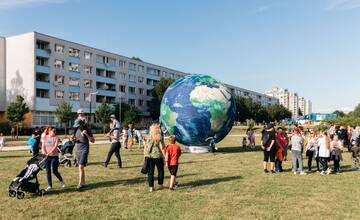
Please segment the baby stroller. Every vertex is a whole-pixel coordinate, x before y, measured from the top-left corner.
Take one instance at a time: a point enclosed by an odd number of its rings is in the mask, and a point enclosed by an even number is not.
[[[45,167],[47,156],[42,154],[38,154],[40,155],[35,156],[32,158],[27,162],[27,166],[20,172],[20,174],[15,177],[9,186],[8,191],[9,197],[17,197],[18,199],[22,199],[26,196],[24,192],[36,193],[41,196],[44,195],[45,191],[44,189],[39,189],[40,185],[38,181],[37,175],[39,171],[44,169]],[[35,182],[34,182],[30,180],[34,180],[35,178]]]
[[[75,145],[72,141],[68,139],[64,139],[61,145],[57,147],[61,155],[60,164],[64,165],[65,166],[71,167],[72,165],[76,165],[76,160],[74,156],[73,155],[73,150]]]

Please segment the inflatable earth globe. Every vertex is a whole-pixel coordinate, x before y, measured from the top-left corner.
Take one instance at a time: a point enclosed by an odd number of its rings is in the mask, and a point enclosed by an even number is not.
[[[231,93],[222,83],[207,75],[197,75],[191,75],[181,78],[176,81],[166,90],[161,103],[160,118],[163,128],[167,130],[171,135],[175,135],[178,142],[188,146],[208,146],[211,138],[215,138],[215,142],[220,142],[229,132],[233,125],[236,113],[236,109],[234,97]]]

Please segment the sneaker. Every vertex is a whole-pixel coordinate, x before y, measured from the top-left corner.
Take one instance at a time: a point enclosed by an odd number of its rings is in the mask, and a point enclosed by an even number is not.
[[[264,169],[265,174],[266,173],[268,173],[270,172],[266,169]]]
[[[62,188],[64,189],[66,186],[64,182],[62,181],[61,183],[60,181],[61,187]]]
[[[272,171],[271,169],[271,173],[274,174],[277,172],[273,170]]]
[[[170,187],[169,190],[170,192],[176,190],[174,188]]]
[[[77,186],[77,190],[80,190],[84,188],[84,185],[80,184]]]
[[[298,175],[297,174],[296,170],[295,172],[293,172],[294,175]]]
[[[150,192],[154,192],[155,191],[154,187],[150,187]]]
[[[175,183],[173,188],[175,189],[179,187],[179,183],[177,182]]]
[[[53,187],[49,186],[44,190],[47,192],[51,190],[52,188]]]
[[[331,173],[331,169],[329,169],[326,171],[326,175],[329,175]]]
[[[161,190],[164,188],[163,185],[159,185],[158,189]]]
[[[321,171],[320,173],[321,175],[325,175],[325,171]]]
[[[307,175],[306,172],[302,171],[301,173],[300,171],[300,175]]]
[[[103,165],[106,169],[108,165],[107,164],[107,163],[103,163]]]

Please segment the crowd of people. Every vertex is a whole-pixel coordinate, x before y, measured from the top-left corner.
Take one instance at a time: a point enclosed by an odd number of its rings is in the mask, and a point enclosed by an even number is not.
[[[359,156],[360,150],[359,146],[360,142],[360,126],[355,128],[350,127],[348,128],[334,124],[329,129],[325,129],[318,133],[312,128],[306,130],[301,126],[297,126],[289,133],[280,127],[275,131],[275,126],[270,122],[262,132],[261,145],[264,154],[263,165],[263,169],[265,173],[270,173],[283,172],[282,162],[287,160],[287,155],[288,147],[291,151],[292,159],[292,172],[295,174],[305,175],[312,172],[313,162],[314,160],[316,163],[316,171],[323,175],[333,174],[337,174],[341,172],[341,161],[343,160],[342,153],[345,148],[352,152],[352,156],[354,160]],[[307,160],[307,170],[306,172],[303,165],[304,153]],[[331,169],[328,163],[333,162],[333,166]],[[359,160],[357,165],[359,165],[360,161]]]
[[[153,123],[144,135],[131,124],[121,127],[120,123],[116,118],[114,114],[108,117],[111,119],[110,130],[106,135],[110,143],[110,147],[103,164],[105,168],[108,166],[113,155],[116,156],[118,168],[123,168],[120,151],[122,147],[131,151],[136,141],[139,148],[144,148],[144,159],[146,167],[146,173],[148,177],[148,184],[151,192],[155,191],[154,182],[154,172],[156,167],[158,175],[158,181],[159,189],[163,188],[165,172],[163,167],[168,167],[171,176],[170,179],[169,190],[174,190],[178,185],[176,179],[181,151],[180,147],[176,143],[176,139],[173,135],[169,137],[169,144],[165,146],[164,138],[164,134],[159,123]],[[52,174],[57,178],[62,188],[65,188],[65,181],[59,171],[59,152],[61,152],[61,144],[64,144],[57,135],[55,127],[49,127],[45,128],[35,128],[28,140],[27,144],[33,157],[41,153],[47,156],[45,168],[48,187],[47,186],[46,191],[50,191],[53,187]],[[85,188],[85,168],[88,163],[88,158],[90,151],[90,144],[95,142],[94,137],[88,125],[86,116],[83,110],[79,109],[77,112],[78,117],[74,122],[72,138],[66,140],[73,143],[76,150],[75,156],[76,166],[78,166],[79,176],[79,180],[77,188],[79,190]],[[2,143],[2,134],[0,134],[0,148]]]

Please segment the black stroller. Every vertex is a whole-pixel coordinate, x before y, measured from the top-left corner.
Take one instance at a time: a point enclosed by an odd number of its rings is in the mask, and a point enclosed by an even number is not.
[[[15,177],[9,186],[8,190],[9,196],[10,197],[16,197],[19,199],[23,199],[25,196],[25,192],[35,193],[41,196],[44,195],[45,191],[44,189],[39,189],[40,185],[38,181],[37,175],[39,171],[44,169],[45,167],[47,156],[42,154],[38,154],[40,155],[35,156],[32,158],[27,162],[27,166],[20,172],[20,174]],[[34,180],[35,178],[35,182],[34,182],[30,180]]]
[[[64,139],[61,146],[60,144],[58,147],[58,149],[61,155],[60,162],[60,164],[66,166],[71,167],[72,165],[76,165],[76,160],[74,156],[73,155],[73,150],[75,145],[72,141],[68,139]]]

